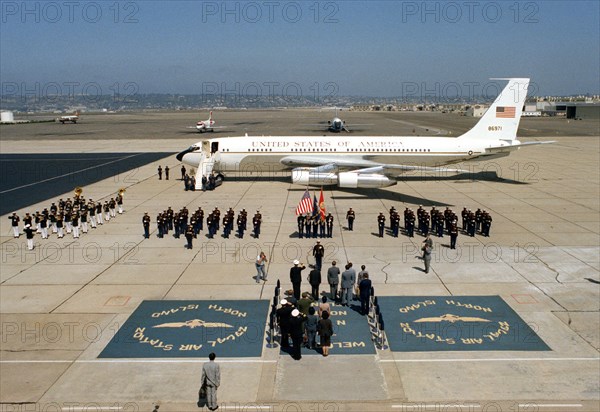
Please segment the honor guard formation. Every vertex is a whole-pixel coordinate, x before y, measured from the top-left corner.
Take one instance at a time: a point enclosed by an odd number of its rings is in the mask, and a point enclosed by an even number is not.
[[[192,242],[204,228],[204,210],[200,207],[190,215],[189,210],[184,206],[176,213],[170,206],[166,209],[156,215],[157,238],[164,238],[170,231],[174,231],[173,237],[179,239],[182,234],[186,237],[188,250],[193,248]],[[225,213],[221,220],[221,212],[217,206],[213,211],[208,214],[206,218],[206,237],[212,240],[222,227],[222,237],[228,239],[236,227],[236,237],[242,240],[247,229],[248,213],[244,208],[236,215],[235,211],[231,208]],[[252,236],[257,240],[260,235],[260,229],[262,222],[262,215],[258,209],[252,219]],[[150,230],[151,218],[146,211],[142,218],[142,222],[144,230],[144,236],[147,240],[150,236]]]
[[[34,250],[34,234],[40,234],[42,239],[48,239],[52,233],[59,239],[64,238],[65,234],[72,234],[73,239],[78,239],[82,233],[88,233],[89,226],[94,229],[98,226],[109,222],[119,214],[124,213],[123,202],[124,189],[120,189],[116,195],[108,200],[95,202],[91,199],[86,199],[82,194],[83,190],[78,187],[75,191],[73,198],[60,199],[41,211],[36,211],[32,215],[28,212],[21,218],[14,212],[8,218],[11,222],[13,237],[18,239],[23,232],[27,240],[28,250]],[[23,226],[20,228],[21,221]]]

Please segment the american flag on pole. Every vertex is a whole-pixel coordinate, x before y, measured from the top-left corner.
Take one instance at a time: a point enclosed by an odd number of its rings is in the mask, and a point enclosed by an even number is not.
[[[496,118],[515,118],[516,112],[516,108],[514,107],[510,107],[498,106],[496,109]]]
[[[296,216],[303,214],[312,213],[313,211],[313,203],[310,196],[308,189],[306,189],[296,210]]]

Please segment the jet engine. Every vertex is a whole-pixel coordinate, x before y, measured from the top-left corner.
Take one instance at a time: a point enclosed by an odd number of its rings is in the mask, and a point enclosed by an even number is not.
[[[319,171],[314,168],[297,168],[292,170],[292,181],[294,184],[307,185],[334,185],[338,183],[338,177],[336,173],[324,171]]]
[[[364,173],[362,174],[358,173],[347,172],[338,174],[338,186],[344,188],[380,188],[390,186],[397,184],[397,181],[380,174],[372,174]]]

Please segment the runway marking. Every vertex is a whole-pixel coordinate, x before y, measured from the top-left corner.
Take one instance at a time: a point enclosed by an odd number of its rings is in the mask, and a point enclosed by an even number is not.
[[[565,408],[567,407],[572,408],[576,408],[583,407],[583,405],[581,404],[546,404],[530,403],[528,404],[519,404],[518,406],[521,408],[527,408],[531,407],[540,408],[548,407],[557,408]]]
[[[113,410],[122,410],[123,408],[124,407],[116,406],[102,406],[94,404],[93,405],[81,407],[70,406],[68,407],[62,407],[61,410],[68,411],[88,411],[92,410],[92,407],[94,411]]]
[[[145,359],[95,359],[93,360],[1,360],[0,364],[16,364],[23,363],[27,364],[44,363],[204,363],[208,361],[205,359]],[[219,359],[219,363],[276,363],[278,360],[263,360],[241,359],[237,360],[233,359]]]
[[[39,181],[13,188],[2,191],[0,194],[4,194],[10,192],[39,184],[58,179],[68,176],[77,174],[113,163],[117,162],[133,157],[140,155],[144,153],[136,153],[131,155],[114,160],[101,164],[82,169],[72,172]]]
[[[392,363],[390,362],[399,363],[422,362],[432,363],[439,362],[495,362],[518,361],[600,361],[600,358],[469,358],[471,359],[463,358],[459,358],[457,359],[416,359],[380,360],[381,363]]]
[[[390,406],[393,408],[411,408],[412,411],[413,406],[418,406],[420,409],[425,408],[425,410],[430,409],[436,408],[441,408],[445,409],[450,408],[481,408],[481,405],[477,404],[447,404],[443,403],[433,404],[409,403],[405,404],[395,404]]]

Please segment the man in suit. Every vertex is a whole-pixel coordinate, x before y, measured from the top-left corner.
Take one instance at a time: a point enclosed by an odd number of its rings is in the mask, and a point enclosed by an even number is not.
[[[372,283],[369,277],[368,273],[363,275],[363,278],[359,285],[359,293],[361,305],[361,313],[364,315],[368,315],[370,304],[369,306],[372,284]]]
[[[207,405],[209,410],[213,411],[218,409],[217,400],[217,390],[220,385],[220,365],[214,362],[216,356],[214,352],[209,354],[209,362],[204,364],[202,370],[201,385],[206,386],[207,400]]]
[[[348,263],[345,267],[345,271],[342,273],[341,280],[341,302],[343,306],[348,306],[353,298],[353,290],[356,279],[356,272],[352,267],[352,263]]]
[[[332,301],[338,301],[338,290],[340,271],[336,265],[336,261],[332,261],[332,266],[328,270],[327,275],[327,279],[330,286],[330,296]]]

